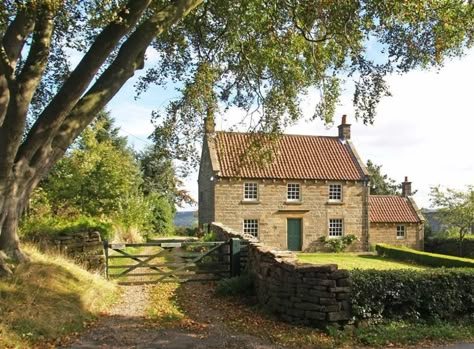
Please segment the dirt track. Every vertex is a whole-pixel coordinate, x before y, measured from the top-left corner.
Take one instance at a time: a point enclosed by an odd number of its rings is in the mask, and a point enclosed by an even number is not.
[[[186,328],[180,326],[168,328],[162,328],[148,318],[145,313],[148,306],[150,286],[124,286],[123,300],[101,318],[98,322],[73,343],[68,346],[59,348],[79,349],[92,348],[167,348],[174,349],[197,348],[223,348],[256,349],[285,348],[266,342],[259,338],[249,335],[233,333],[226,328],[221,319],[225,314],[225,309],[219,309],[197,299],[192,300],[193,307],[191,316],[192,322],[199,325]],[[187,284],[183,288],[182,292],[192,297],[197,292],[211,292],[207,285]]]

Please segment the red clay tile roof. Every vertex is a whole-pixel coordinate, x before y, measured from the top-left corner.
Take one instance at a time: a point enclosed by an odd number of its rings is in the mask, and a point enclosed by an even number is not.
[[[289,179],[317,179],[340,180],[364,180],[364,174],[358,162],[349,145],[336,137],[307,136],[297,135],[283,135],[272,142],[270,137],[246,133],[222,132],[215,132],[214,143],[221,177],[262,178]],[[249,154],[249,149],[255,149],[256,144],[264,144],[263,149],[273,149],[274,159],[265,166],[258,165]]]
[[[371,223],[419,223],[420,219],[409,200],[407,198],[398,196],[375,195],[370,197],[370,207],[369,214]]]

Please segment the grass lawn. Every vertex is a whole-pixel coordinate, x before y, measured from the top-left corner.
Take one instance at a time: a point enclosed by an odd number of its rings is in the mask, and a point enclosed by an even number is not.
[[[58,255],[51,255],[38,252],[36,248],[24,245],[24,250],[28,253],[31,259],[31,263],[24,263],[17,266],[12,276],[0,279],[0,348],[55,348],[60,338],[80,330],[118,299],[119,295],[116,285],[103,279],[101,275],[87,272],[71,262]]]
[[[391,260],[375,255],[347,253],[298,253],[298,259],[300,262],[316,264],[337,264],[340,269],[376,269],[380,270],[397,269],[413,269],[420,270],[428,268],[426,267],[399,261]]]

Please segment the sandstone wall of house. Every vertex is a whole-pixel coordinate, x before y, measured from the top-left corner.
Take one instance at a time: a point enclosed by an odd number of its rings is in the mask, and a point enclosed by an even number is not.
[[[339,270],[335,264],[321,265],[299,264],[294,253],[287,251],[278,251],[250,239],[248,250],[247,270],[256,276],[256,290],[259,303],[282,319],[289,322],[320,327],[330,326],[339,326],[347,323],[351,316],[350,296],[351,288],[351,280],[348,270]],[[218,223],[213,223],[210,228],[221,238],[242,237],[239,232]]]
[[[367,250],[366,216],[364,211],[366,207],[365,203],[367,191],[362,182],[348,181],[340,182],[318,181],[293,181],[289,183],[300,183],[302,201],[297,203],[286,201],[287,181],[259,180],[247,181],[258,183],[258,194],[259,200],[255,202],[243,200],[243,189],[245,180],[227,179],[220,179],[215,184],[215,200],[219,203],[215,208],[215,214],[214,221],[220,222],[238,231],[242,231],[243,219],[259,219],[259,238],[261,242],[282,249],[287,249],[287,218],[302,218],[302,240],[303,250],[310,251],[322,250],[322,246],[318,240],[321,236],[328,236],[329,218],[342,218],[344,223],[344,234],[354,234],[360,238],[360,242],[350,246],[354,250]],[[329,203],[328,198],[329,183],[343,183],[343,203]],[[200,212],[206,210],[200,206]]]
[[[405,239],[397,239],[397,226],[402,223],[370,223],[369,240],[370,244],[384,243],[396,246],[404,246],[420,250],[423,250],[423,225],[414,223],[409,224],[404,222],[405,230]]]
[[[43,237],[34,239],[33,241],[42,251],[52,251],[60,253],[70,258],[79,264],[83,265],[86,269],[90,270],[103,271],[105,267],[105,258],[102,241],[99,232],[82,232],[70,235]]]

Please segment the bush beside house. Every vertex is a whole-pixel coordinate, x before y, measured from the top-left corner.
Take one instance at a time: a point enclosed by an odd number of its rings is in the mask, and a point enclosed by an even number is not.
[[[432,238],[425,239],[425,251],[435,253],[461,257],[474,258],[474,239],[470,238],[467,239],[465,238],[462,243],[462,255],[459,254],[460,248],[459,249],[460,241],[458,237],[434,237]]]
[[[474,314],[474,269],[433,269],[424,271],[404,270],[355,270],[351,272],[352,282],[352,292],[351,296],[352,308],[352,313],[355,320],[362,321],[376,322],[389,319],[403,319],[416,320],[420,319],[433,320],[443,320],[456,319]]]

